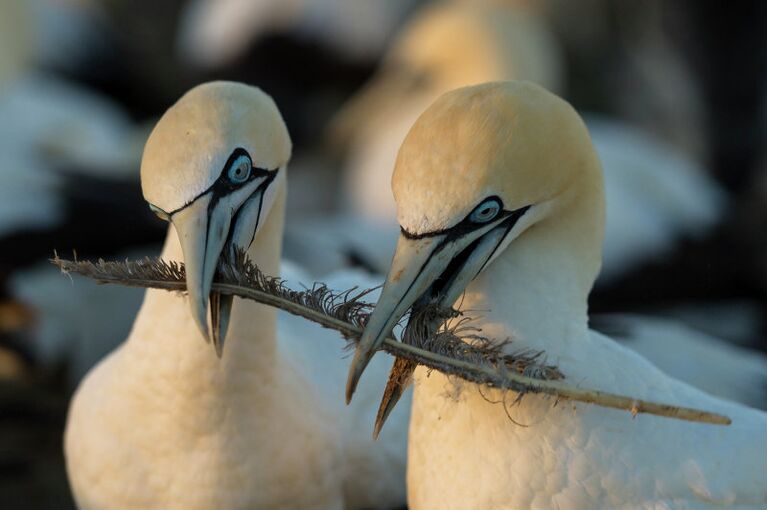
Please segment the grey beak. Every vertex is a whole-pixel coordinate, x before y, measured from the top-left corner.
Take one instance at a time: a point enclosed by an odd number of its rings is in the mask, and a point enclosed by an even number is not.
[[[347,403],[351,400],[360,376],[374,354],[401,318],[428,290],[438,279],[444,280],[438,298],[438,305],[448,307],[454,303],[469,283],[485,266],[492,257],[500,244],[513,226],[513,222],[506,223],[503,218],[460,236],[450,236],[449,232],[426,237],[414,238],[404,235],[400,236],[392,263],[380,297],[362,335],[350,367],[346,390]],[[460,266],[450,275],[445,274],[449,264],[465,250],[470,250],[462,259]]]
[[[203,195],[183,209],[173,214],[172,221],[180,240],[184,258],[188,294],[192,315],[204,339],[210,342],[210,335],[208,325],[208,308],[210,291],[217,264],[226,242],[231,221],[231,214],[223,207],[216,207],[209,211],[212,195]]]

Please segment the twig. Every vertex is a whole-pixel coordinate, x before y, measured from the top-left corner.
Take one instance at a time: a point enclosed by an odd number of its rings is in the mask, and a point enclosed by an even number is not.
[[[540,353],[499,354],[499,349],[488,342],[473,345],[465,343],[463,349],[448,348],[448,355],[406,344],[391,337],[384,341],[382,349],[391,354],[473,383],[520,393],[538,393],[630,412],[634,415],[644,413],[690,421],[729,426],[731,420],[726,416],[701,410],[651,402],[600,391],[574,387],[558,380],[564,377],[555,367],[537,364]],[[370,291],[357,292],[353,289],[343,292],[335,292],[322,285],[315,284],[313,288],[302,291],[288,289],[280,279],[263,275],[249,260],[241,259],[229,264],[222,264],[212,289],[223,294],[235,295],[278,308],[338,331],[346,338],[356,342],[362,333],[369,314],[365,312],[370,305],[359,300]],[[50,261],[65,273],[77,273],[103,283],[178,291],[186,290],[183,264],[148,258],[141,261],[109,262],[70,261],[56,257]]]

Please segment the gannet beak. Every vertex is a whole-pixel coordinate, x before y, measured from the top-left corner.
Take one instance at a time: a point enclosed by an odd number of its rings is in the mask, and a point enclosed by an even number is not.
[[[210,193],[199,196],[196,200],[173,214],[171,220],[177,232],[181,244],[185,265],[187,289],[192,315],[204,339],[209,342],[212,337],[216,353],[221,357],[234,296],[211,293],[213,279],[222,254],[233,258],[238,250],[247,250],[254,238],[261,216],[266,188],[274,179],[276,170],[254,185],[255,190],[241,205],[233,202],[239,197],[226,196],[218,197]],[[209,302],[212,327],[210,333],[208,326],[208,312]]]
[[[434,237],[413,240],[401,235],[398,240],[396,249],[390,269],[379,299],[356,348],[350,367],[346,389],[346,403],[350,402],[360,377],[373,355],[408,309],[428,288],[449,263],[452,253],[445,250],[435,250],[443,241],[443,237]]]
[[[211,209],[212,194],[199,196],[193,203],[173,214],[172,220],[177,232],[183,252],[186,275],[187,290],[193,318],[206,341],[210,341],[208,326],[208,307],[210,291],[215,271],[229,233],[232,215],[226,208],[219,206]]]
[[[403,232],[400,236],[389,272],[380,297],[361,337],[351,364],[346,387],[346,401],[350,402],[361,374],[374,354],[404,314],[417,302],[421,304],[433,303],[443,307],[451,307],[467,286],[492,259],[518,220],[528,208],[512,211],[498,219],[469,231],[451,229],[431,235],[413,236]]]

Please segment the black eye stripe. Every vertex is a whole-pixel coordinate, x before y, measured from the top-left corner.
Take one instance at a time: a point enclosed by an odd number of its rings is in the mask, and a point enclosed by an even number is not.
[[[436,236],[443,234],[447,234],[432,251],[422,265],[418,272],[420,274],[433,258],[449,245],[453,241],[469,231],[479,229],[483,224],[471,223],[472,227],[465,229],[460,229],[462,224],[469,222],[468,218],[478,209],[476,208],[466,216],[463,221],[452,227],[445,229],[417,235],[411,234],[401,228],[403,236],[410,239],[419,239]],[[507,231],[498,243],[477,274],[482,271],[489,260],[493,256],[505,237],[513,228],[521,217],[530,209],[530,205],[519,208],[512,211],[507,211],[502,209],[502,202],[499,197],[487,197],[478,207],[482,207],[489,199],[496,198],[502,211],[496,217],[505,217],[494,229],[503,228]],[[397,305],[398,306],[409,293],[417,279],[415,279],[410,284]]]
[[[400,227],[402,235],[409,239],[420,239],[442,235],[448,235],[447,241],[459,238],[469,232],[486,225],[486,223],[478,223],[471,220],[471,217],[477,212],[489,206],[488,202],[492,201],[496,203],[499,211],[492,219],[499,219],[514,215],[518,218],[525,213],[530,206],[527,206],[511,211],[503,209],[503,202],[500,197],[494,195],[488,197],[483,200],[458,223],[454,226],[443,229],[417,234],[410,233],[402,227]]]
[[[213,194],[209,208],[213,207],[222,197],[246,185],[254,179],[267,177],[267,180],[258,189],[272,182],[279,169],[277,168],[271,170],[252,166],[251,172],[248,178],[240,183],[232,183],[228,177],[228,172],[237,159],[245,155],[252,162],[250,155],[244,148],[237,147],[230,155],[223,167],[219,176],[213,184],[182,206],[172,211],[166,213],[169,217],[187,207],[201,197],[209,193]]]

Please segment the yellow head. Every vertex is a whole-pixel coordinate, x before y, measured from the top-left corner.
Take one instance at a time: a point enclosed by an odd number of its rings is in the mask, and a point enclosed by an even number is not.
[[[254,167],[273,169],[284,167],[291,156],[291,142],[287,129],[278,109],[271,97],[258,88],[239,83],[218,81],[202,84],[190,90],[165,112],[152,131],[145,145],[141,166],[141,182],[145,199],[157,208],[168,212],[176,210],[191,202],[215,182],[235,148],[242,148],[248,151]]]
[[[474,278],[488,267],[511,243],[522,242],[522,237],[537,235],[565,237],[564,249],[572,250],[572,257],[581,257],[583,285],[591,285],[599,267],[604,211],[601,169],[584,123],[568,103],[535,84],[523,82],[495,82],[455,90],[440,97],[414,124],[399,151],[392,182],[402,232],[381,297],[361,339],[350,374],[347,398],[351,395],[359,375],[372,354],[407,310],[415,303],[433,302],[450,307]]]
[[[458,89],[443,95],[422,114],[412,127],[399,151],[392,179],[392,188],[398,208],[398,221],[405,231],[416,234],[448,228],[488,197],[499,196],[506,210],[515,210],[527,206],[548,203],[566,192],[573,190],[575,181],[588,178],[589,182],[599,182],[600,169],[586,128],[580,117],[568,103],[534,84],[525,82],[496,82]]]
[[[174,225],[183,249],[188,292],[193,315],[204,336],[208,339],[208,300],[215,270],[222,253],[230,255],[237,250],[247,250],[273,203],[279,186],[284,182],[285,167],[290,157],[291,143],[286,127],[273,100],[258,88],[231,82],[213,82],[197,86],[186,94],[161,117],[146,143],[141,166],[141,182],[144,196],[156,214]],[[214,344],[220,354],[231,308],[231,296],[213,295],[215,304],[211,309]]]

